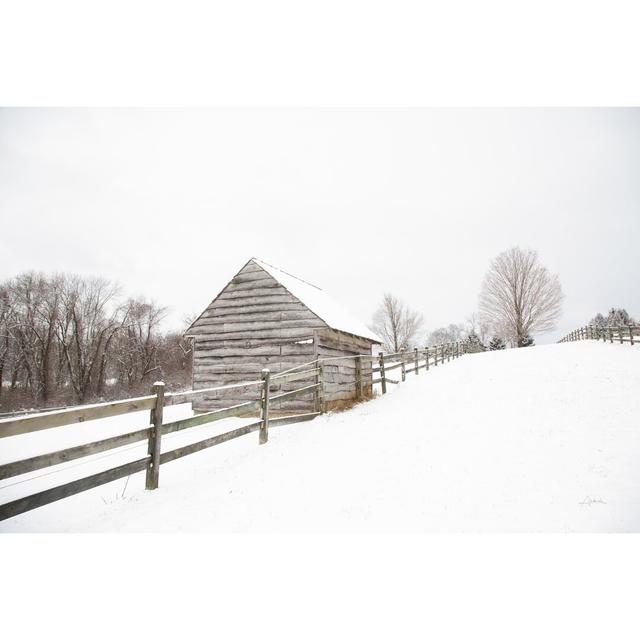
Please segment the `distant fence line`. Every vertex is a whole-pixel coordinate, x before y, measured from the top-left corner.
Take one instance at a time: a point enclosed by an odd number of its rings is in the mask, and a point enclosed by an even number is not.
[[[269,428],[307,421],[326,412],[324,397],[324,367],[330,361],[355,359],[355,402],[365,399],[365,378],[362,374],[364,362],[372,362],[372,372],[380,375],[367,382],[380,385],[382,394],[387,393],[387,384],[398,384],[405,381],[407,375],[441,365],[464,354],[464,343],[459,341],[414,350],[374,356],[359,355],[317,359],[272,376],[270,369],[263,369],[259,380],[210,388],[165,394],[164,383],[156,382],[152,387],[150,395],[111,402],[70,407],[65,409],[15,417],[0,420],[0,438],[28,433],[146,410],[150,410],[150,427],[136,431],[1,465],[0,480],[13,477],[139,442],[147,441],[147,455],[137,460],[0,505],[0,521],[141,471],[146,470],[145,489],[158,489],[160,465],[259,430],[259,444],[267,444]],[[254,387],[258,397],[254,400],[167,423],[163,421],[163,407],[184,403],[197,395]],[[162,453],[161,440],[164,435],[231,417],[247,417],[254,412],[259,412],[259,420],[224,433]],[[313,393],[314,412],[270,418],[273,403]],[[273,395],[283,383],[303,382],[300,388]],[[387,373],[399,368],[400,379],[390,378]]]
[[[561,343],[588,339],[608,341],[611,343],[616,342],[622,343],[627,342],[632,345],[636,342],[640,341],[640,325],[605,326],[587,325],[574,330],[557,342]]]

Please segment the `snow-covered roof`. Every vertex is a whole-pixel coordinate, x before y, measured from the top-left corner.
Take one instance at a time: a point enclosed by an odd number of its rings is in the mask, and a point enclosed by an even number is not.
[[[378,343],[383,342],[366,325],[342,307],[339,303],[334,300],[324,291],[318,287],[298,278],[256,258],[251,259],[268,273],[309,309],[314,313],[331,328],[365,338]]]

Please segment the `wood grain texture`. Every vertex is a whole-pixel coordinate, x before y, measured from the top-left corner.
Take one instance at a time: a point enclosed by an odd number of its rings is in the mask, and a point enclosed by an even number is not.
[[[163,382],[155,382],[152,387],[152,392],[155,393],[156,399],[155,406],[151,409],[150,418],[151,429],[149,431],[148,449],[149,459],[146,473],[145,488],[149,490],[157,489],[159,484],[159,470],[160,464],[159,460],[161,448],[161,432],[163,421],[164,396],[165,386]]]
[[[27,433],[108,417],[150,409],[155,405],[155,396],[146,396],[119,401],[89,405],[83,405],[63,410],[41,413],[20,418],[11,418],[0,420],[0,438]]]
[[[150,429],[144,429],[77,446],[68,448],[10,463],[0,466],[0,480],[12,477],[73,460],[149,439]]]
[[[371,341],[336,330],[328,326],[266,271],[254,262],[249,262],[228,284],[212,302],[189,330],[189,335],[194,336],[193,388],[241,382],[242,378],[257,378],[262,368],[269,368],[272,375],[317,356],[371,356]],[[355,360],[351,359],[335,365],[328,365],[325,370],[332,381],[341,382],[335,375],[349,375],[353,381],[362,378],[362,387],[371,386],[371,362],[362,361],[362,371],[358,372]],[[209,412],[217,406],[221,408],[228,398],[200,397],[194,402],[194,410]],[[289,396],[283,396],[277,403],[283,409]],[[310,399],[308,409],[313,409],[314,402]],[[296,404],[301,401],[294,395]]]
[[[203,450],[259,430],[263,421],[258,421],[234,430],[193,443],[161,454],[159,463],[164,464],[180,458]]]
[[[185,419],[176,421],[162,425],[161,431],[162,435],[186,429],[230,417],[237,416],[247,415],[261,407],[261,400],[251,400],[245,402],[204,413]]]
[[[259,444],[266,444],[268,441],[269,415],[270,391],[270,373],[269,369],[265,369],[261,372],[261,376],[264,383],[262,390],[261,422],[259,432]]]

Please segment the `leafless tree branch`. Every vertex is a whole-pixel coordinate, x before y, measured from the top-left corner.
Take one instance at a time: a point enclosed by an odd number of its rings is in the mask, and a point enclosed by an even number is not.
[[[539,264],[536,251],[513,247],[497,256],[492,262],[483,282],[479,303],[481,318],[491,329],[493,333],[511,341],[518,347],[522,346],[526,336],[546,332],[552,330],[561,312],[563,296],[558,276],[550,273],[547,268]]]

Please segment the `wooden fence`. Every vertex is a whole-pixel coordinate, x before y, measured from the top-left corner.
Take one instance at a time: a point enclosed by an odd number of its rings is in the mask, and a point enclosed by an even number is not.
[[[578,328],[562,338],[558,343],[589,339],[608,341],[611,343],[615,342],[624,343],[626,342],[632,345],[636,342],[640,342],[640,325],[606,326],[587,325],[583,327]]]
[[[405,381],[407,375],[441,365],[464,354],[464,343],[456,342],[411,351],[373,356],[345,356],[315,360],[274,375],[266,368],[258,380],[212,388],[164,394],[164,383],[155,382],[150,395],[113,402],[78,406],[60,410],[9,418],[0,420],[0,438],[18,435],[146,410],[150,411],[150,427],[25,459],[0,465],[0,480],[28,473],[139,442],[147,441],[147,454],[134,461],[0,505],[0,521],[36,508],[142,471],[146,471],[145,488],[150,490],[158,488],[160,465],[254,432],[259,431],[259,444],[268,443],[269,428],[311,420],[325,411],[323,369],[337,360],[356,359],[355,372],[362,372],[364,362],[371,362],[375,378],[367,382],[380,385],[382,394],[387,393],[387,385]],[[163,407],[185,403],[202,394],[241,389],[255,389],[257,399],[167,423],[163,421]],[[247,417],[256,412],[258,419],[235,429],[162,453],[161,448],[162,436],[233,416]],[[271,418],[270,407],[282,400],[311,394],[314,398],[314,412]],[[356,400],[364,399],[363,391],[366,381],[360,373],[355,373]],[[300,388],[278,393],[284,383],[301,382]],[[398,368],[400,379],[389,377],[389,372]]]

